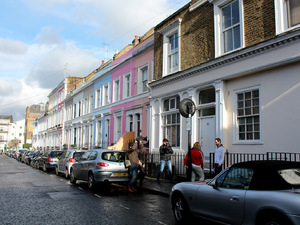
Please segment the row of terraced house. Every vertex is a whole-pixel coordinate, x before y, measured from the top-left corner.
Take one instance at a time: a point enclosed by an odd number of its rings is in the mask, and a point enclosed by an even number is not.
[[[146,136],[149,140],[149,152],[157,152],[164,138],[168,138],[175,152],[188,152],[188,127],[190,127],[191,143],[200,141],[206,161],[210,153],[214,151],[214,139],[219,136],[227,152],[238,153],[299,152],[297,141],[300,137],[298,127],[300,123],[300,36],[300,4],[298,0],[193,0],[147,32],[143,37],[135,37],[132,43],[116,54],[112,60],[105,62],[89,75],[81,77],[66,77],[49,95],[48,110],[34,122],[33,146],[43,149],[84,148],[90,149],[97,145],[104,148],[117,142],[126,132],[134,131],[136,136]],[[197,112],[188,120],[180,115],[179,108],[180,101],[187,98],[193,100]]]

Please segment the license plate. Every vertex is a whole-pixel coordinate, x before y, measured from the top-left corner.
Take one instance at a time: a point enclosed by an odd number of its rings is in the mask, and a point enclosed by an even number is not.
[[[119,176],[117,177],[122,176],[128,176],[128,173],[113,173],[113,176]]]

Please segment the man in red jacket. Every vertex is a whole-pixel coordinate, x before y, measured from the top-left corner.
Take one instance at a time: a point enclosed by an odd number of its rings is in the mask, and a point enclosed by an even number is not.
[[[204,170],[203,157],[201,149],[201,146],[199,142],[195,142],[192,149],[191,150],[192,168],[192,172],[191,181],[194,182],[196,174],[198,174],[199,178],[199,182],[200,181],[204,180]],[[187,154],[184,160],[184,164],[187,169],[188,169],[187,161],[188,159],[188,154]]]

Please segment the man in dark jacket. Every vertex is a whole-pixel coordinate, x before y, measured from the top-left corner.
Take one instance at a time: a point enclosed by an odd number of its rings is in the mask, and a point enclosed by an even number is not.
[[[157,183],[160,183],[160,176],[164,169],[166,165],[167,165],[169,172],[170,182],[173,183],[172,165],[171,158],[171,154],[173,154],[173,151],[170,145],[169,144],[168,139],[164,138],[166,139],[163,139],[163,145],[161,145],[159,150],[160,154],[160,170],[157,176]]]

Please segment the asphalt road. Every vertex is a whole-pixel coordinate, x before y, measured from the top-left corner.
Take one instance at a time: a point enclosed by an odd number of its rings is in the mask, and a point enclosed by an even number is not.
[[[175,222],[172,212],[170,203],[168,198],[144,192],[128,193],[125,187],[119,186],[113,186],[109,192],[98,191],[94,192],[89,191],[86,182],[80,182],[75,185],[70,184],[69,181],[61,177],[56,176],[54,172],[43,172],[26,165],[4,155],[0,155],[0,224],[19,224],[40,224],[73,224],[88,224],[127,225],[143,224],[147,225],[162,224],[173,225]]]

